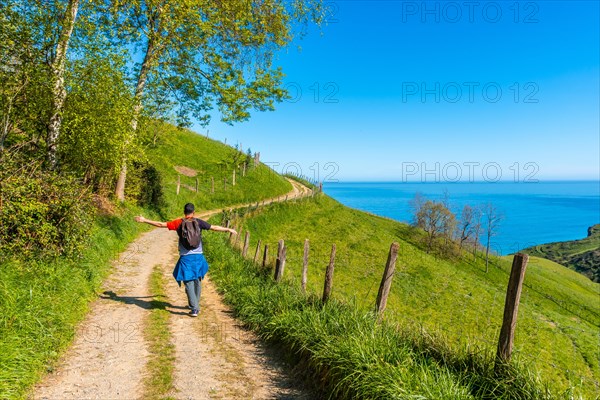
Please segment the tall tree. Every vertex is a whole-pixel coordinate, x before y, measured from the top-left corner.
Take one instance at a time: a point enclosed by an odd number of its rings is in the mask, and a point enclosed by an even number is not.
[[[487,241],[486,244],[486,274],[489,270],[489,254],[490,250],[491,238],[497,234],[497,230],[502,217],[499,212],[497,208],[491,203],[487,203],[484,207],[483,212],[485,216],[486,225],[485,229]]]
[[[435,239],[440,236],[446,234],[446,230],[449,225],[451,225],[455,218],[451,211],[440,202],[428,200],[423,203],[423,205],[417,214],[417,220],[422,222],[420,228],[424,229],[427,234],[427,254],[431,251]]]
[[[482,226],[482,210],[481,206],[476,206],[473,210],[473,250],[474,262],[476,259],[476,253],[478,248],[480,244],[479,242],[481,234]]]
[[[282,70],[272,65],[277,50],[287,45],[294,37],[294,26],[312,21],[319,22],[324,18],[320,0],[238,0],[234,1],[214,0],[192,0],[178,1],[156,0],[134,0],[130,1],[117,1],[112,4],[113,26],[118,27],[115,36],[125,43],[132,44],[143,51],[143,60],[137,69],[136,84],[134,93],[135,101],[131,124],[135,132],[149,87],[160,88],[153,93],[160,93],[177,104],[175,112],[180,125],[190,125],[193,118],[203,124],[209,123],[211,109],[216,106],[222,115],[222,120],[229,123],[247,120],[252,109],[261,111],[273,109],[275,101],[280,101],[288,95],[282,87]],[[115,190],[116,197],[123,201],[127,172],[127,159],[124,158]]]
[[[60,33],[55,52],[51,65],[53,85],[52,90],[52,108],[47,130],[47,155],[50,168],[55,168],[57,164],[57,147],[62,121],[62,112],[66,96],[65,81],[64,79],[68,48],[75,25],[79,6],[79,0],[69,0],[60,22]]]
[[[474,211],[472,207],[468,205],[465,205],[462,210],[458,227],[459,251],[462,249],[464,243],[469,240],[473,232],[473,227]]]

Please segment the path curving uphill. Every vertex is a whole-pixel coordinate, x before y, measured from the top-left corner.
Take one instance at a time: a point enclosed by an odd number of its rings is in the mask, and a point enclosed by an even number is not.
[[[158,265],[166,283],[165,309],[170,313],[169,324],[170,335],[175,354],[173,391],[168,396],[179,399],[242,398],[247,399],[288,398],[309,398],[310,396],[298,389],[268,348],[263,345],[254,335],[241,327],[224,304],[208,278],[203,281],[201,302],[202,314],[196,319],[187,316],[185,292],[172,279],[171,272],[177,256],[176,235],[164,229],[155,229],[140,235],[116,260],[113,273],[103,284],[102,293],[93,303],[87,316],[77,330],[73,344],[59,362],[55,371],[49,374],[34,388],[29,398],[38,399],[139,399],[146,397],[144,383],[150,351],[144,335],[144,328],[148,323],[154,296],[149,287],[149,281],[154,268]],[[295,181],[288,179],[294,188],[289,193],[260,203],[268,204],[312,195],[312,190]],[[241,204],[201,213],[199,217],[206,218],[226,210],[246,207],[252,204]]]

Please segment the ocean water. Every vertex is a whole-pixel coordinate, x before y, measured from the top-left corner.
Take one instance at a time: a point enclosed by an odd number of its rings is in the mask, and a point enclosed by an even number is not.
[[[347,206],[404,222],[412,221],[410,202],[418,191],[428,199],[441,200],[447,190],[451,210],[458,215],[465,204],[473,206],[492,203],[503,216],[496,236],[492,238],[491,246],[496,253],[504,255],[512,253],[529,246],[551,242],[579,239],[587,236],[587,228],[600,222],[600,181],[548,181],[550,182],[522,183],[505,182],[445,183],[350,182],[328,183],[324,184],[324,192]]]

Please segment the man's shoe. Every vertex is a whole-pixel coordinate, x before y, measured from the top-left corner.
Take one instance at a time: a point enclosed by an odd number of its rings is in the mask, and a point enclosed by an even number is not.
[[[192,317],[197,317],[199,313],[199,310],[192,310],[187,314]]]

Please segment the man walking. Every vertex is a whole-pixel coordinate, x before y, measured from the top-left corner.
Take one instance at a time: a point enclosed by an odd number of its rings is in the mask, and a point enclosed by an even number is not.
[[[145,223],[158,227],[165,228],[177,231],[179,238],[179,252],[180,256],[173,272],[173,276],[180,286],[183,281],[188,299],[188,305],[192,310],[188,313],[192,317],[197,317],[199,313],[199,303],[201,292],[201,282],[208,270],[208,264],[203,254],[202,238],[201,236],[202,230],[209,230],[237,234],[236,230],[216,225],[212,225],[201,219],[195,218],[195,206],[191,203],[187,203],[184,207],[184,218],[180,218],[167,222],[152,221],[140,216],[135,217],[136,222]]]

